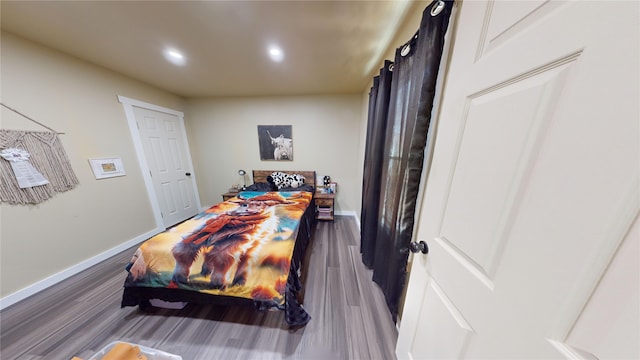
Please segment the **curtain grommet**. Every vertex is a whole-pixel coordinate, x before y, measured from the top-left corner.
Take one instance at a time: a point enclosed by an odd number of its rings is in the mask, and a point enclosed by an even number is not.
[[[444,1],[440,0],[438,0],[438,1],[432,8],[430,13],[432,17],[434,17],[441,13],[445,6],[445,5]]]
[[[400,53],[403,57],[408,55],[411,50],[411,46],[408,44],[407,44],[402,48]]]

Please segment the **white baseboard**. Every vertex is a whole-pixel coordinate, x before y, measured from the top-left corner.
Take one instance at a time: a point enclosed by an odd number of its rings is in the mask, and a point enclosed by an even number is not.
[[[355,211],[335,211],[335,215],[351,216],[355,217],[356,222],[358,226],[359,229],[360,227],[360,220]]]
[[[158,228],[138,236],[128,241],[106,251],[50,276],[0,299],[0,311],[22,300],[85,270],[141,242],[162,231],[163,230]]]

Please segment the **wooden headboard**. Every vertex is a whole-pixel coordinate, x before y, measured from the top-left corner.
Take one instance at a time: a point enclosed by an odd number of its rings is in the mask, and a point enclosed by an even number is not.
[[[273,172],[277,171],[288,174],[299,174],[305,177],[305,184],[308,184],[316,188],[316,171],[297,171],[275,170],[253,170],[253,183],[267,182],[267,177]]]

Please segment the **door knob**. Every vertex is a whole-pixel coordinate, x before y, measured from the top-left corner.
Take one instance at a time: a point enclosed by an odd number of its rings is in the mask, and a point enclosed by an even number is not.
[[[190,172],[186,172],[185,175],[187,176],[191,176],[191,173]]]
[[[419,251],[423,253],[423,254],[427,254],[429,250],[428,246],[425,241],[421,241],[417,242],[411,242],[409,248],[411,252],[416,253]]]

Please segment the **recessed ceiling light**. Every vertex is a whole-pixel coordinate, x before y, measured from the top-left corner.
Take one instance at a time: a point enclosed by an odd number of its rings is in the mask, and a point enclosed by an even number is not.
[[[175,65],[182,66],[186,65],[186,57],[179,51],[175,49],[171,48],[166,48],[163,53],[166,59],[167,60]]]
[[[169,52],[168,50],[168,55],[175,59],[182,59],[185,57],[182,54],[174,50],[170,50]]]
[[[280,48],[276,46],[270,46],[268,50],[268,51],[269,56],[273,61],[280,62],[284,59],[284,53],[281,48]]]

